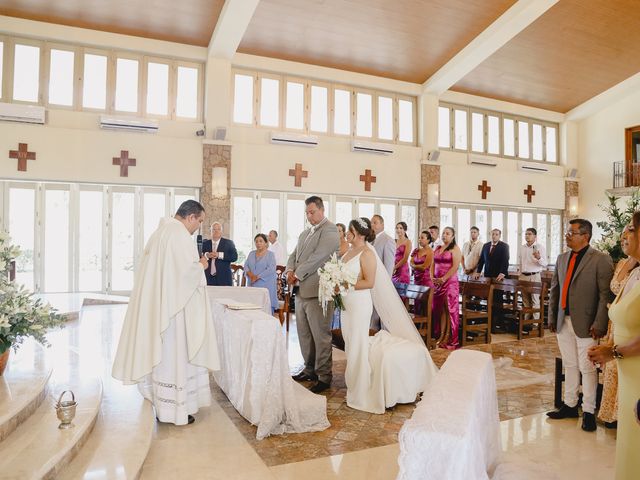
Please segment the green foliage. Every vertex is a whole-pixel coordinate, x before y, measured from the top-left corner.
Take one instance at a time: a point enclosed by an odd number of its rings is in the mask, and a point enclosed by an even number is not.
[[[613,195],[607,194],[608,205],[598,205],[606,216],[605,220],[597,222],[597,226],[603,230],[602,238],[594,244],[597,249],[610,255],[614,263],[625,257],[620,245],[620,240],[622,232],[631,220],[633,213],[640,208],[640,189],[635,189],[622,209],[619,205],[620,197]]]

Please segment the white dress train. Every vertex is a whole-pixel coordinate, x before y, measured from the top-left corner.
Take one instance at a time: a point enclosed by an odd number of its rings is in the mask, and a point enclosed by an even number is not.
[[[347,359],[345,378],[347,389],[347,405],[355,409],[377,414],[382,414],[388,408],[398,403],[409,403],[415,401],[418,393],[423,392],[437,370],[423,342],[396,291],[387,273],[376,253],[377,263],[375,284],[373,289],[352,291],[343,297],[345,310],[341,312],[341,325]],[[374,304],[387,331],[382,330],[373,337],[369,337],[369,323]],[[360,275],[360,253],[345,263],[345,267]]]

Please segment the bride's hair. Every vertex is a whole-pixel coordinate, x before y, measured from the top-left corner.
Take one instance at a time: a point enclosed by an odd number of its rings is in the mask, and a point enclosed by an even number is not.
[[[371,223],[369,219],[364,217],[359,217],[349,222],[349,228],[354,230],[357,233],[365,237],[366,242],[372,242],[376,237],[375,233],[371,227]]]

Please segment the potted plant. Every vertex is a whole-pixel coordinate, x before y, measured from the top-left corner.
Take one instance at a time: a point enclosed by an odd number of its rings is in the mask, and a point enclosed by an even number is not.
[[[12,245],[8,234],[0,231],[0,376],[4,372],[11,347],[16,350],[27,337],[32,337],[37,341],[45,346],[49,345],[46,338],[47,331],[53,328],[62,326],[65,322],[64,317],[56,312],[51,306],[40,299],[34,298],[33,293],[9,278],[9,271],[11,264],[20,253],[18,247]]]
[[[614,265],[625,256],[621,249],[620,240],[621,235],[624,229],[630,222],[634,212],[640,208],[640,189],[636,189],[632,193],[625,206],[622,209],[618,204],[619,197],[607,193],[608,205],[598,205],[606,216],[605,220],[597,222],[597,226],[603,230],[600,240],[595,243],[595,247],[599,250],[610,255]]]

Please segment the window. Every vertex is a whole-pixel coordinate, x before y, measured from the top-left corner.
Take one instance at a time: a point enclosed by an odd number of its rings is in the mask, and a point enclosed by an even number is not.
[[[78,241],[79,255],[78,268],[79,272],[78,283],[78,291],[103,291],[102,272],[102,260],[103,256],[102,241],[97,240],[97,233],[102,232],[103,214],[103,190],[79,190],[79,237]]]
[[[488,218],[486,210],[476,209],[475,212],[475,221],[474,225],[478,228],[479,232],[479,237],[480,241],[484,242],[488,241],[489,236],[488,235]]]
[[[44,259],[44,292],[65,292],[69,290],[69,203],[69,191],[67,186],[65,189],[47,186],[45,193],[45,228],[44,237],[46,248]]]
[[[305,206],[304,199],[288,198],[286,202],[286,240],[287,238],[286,245],[287,253],[292,253],[297,244],[298,237],[305,227]]]
[[[32,102],[38,102],[39,91],[40,59],[40,48],[36,46],[17,44],[15,46],[13,96],[13,100]]]
[[[558,214],[556,215],[551,215],[550,218],[551,229],[550,233],[551,237],[551,248],[547,250],[551,253],[549,253],[549,257],[551,262],[556,262],[557,258],[561,252],[561,247],[563,239],[562,222],[562,216]]]
[[[529,212],[522,212],[521,217],[521,239],[519,243],[523,243],[526,241],[525,238],[526,229],[534,227],[533,213]]]
[[[314,132],[319,132],[324,133],[328,132],[328,88],[316,85],[311,85],[311,107],[310,130]]]
[[[125,112],[138,112],[138,69],[139,61],[125,58],[118,58],[116,62],[116,79],[115,102],[115,110]]]
[[[35,187],[26,185],[24,186],[14,186],[12,185],[9,190],[9,230],[13,243],[20,248],[20,254],[16,259],[16,283],[21,284],[30,290],[34,290],[35,227]]]
[[[336,209],[335,218],[336,222],[344,224],[347,229],[350,221],[354,218],[352,213],[353,209],[353,203],[350,201],[336,201]]]
[[[3,85],[3,68],[4,48],[4,43],[0,41],[0,98],[2,98],[2,90],[1,86]]]
[[[112,228],[111,243],[112,247],[111,270],[112,274],[111,285],[111,290],[116,291],[130,291],[133,285],[134,257],[134,230],[135,226],[134,217],[134,195],[133,191],[114,191],[112,195]]]
[[[548,126],[545,127],[546,133],[546,160],[549,162],[557,162],[557,157],[556,153],[557,151],[557,128]]]
[[[467,150],[467,111],[463,110],[456,109],[454,112],[454,148],[460,150]]]
[[[503,212],[501,211],[492,210],[491,213],[491,230],[496,229],[500,230],[501,231],[503,236],[505,235],[505,232],[503,228]]]
[[[409,143],[414,141],[414,127],[413,106],[413,102],[411,101],[400,99],[398,102],[399,113],[398,111],[398,127],[399,133],[398,135],[399,141]]]
[[[373,122],[372,111],[372,96],[369,94],[358,92],[356,95],[356,136],[365,137],[372,137]]]
[[[364,201],[360,201],[358,207],[358,216],[361,217],[371,218],[371,216],[373,216],[375,212],[375,204],[372,202]]]
[[[472,146],[472,151],[477,152],[484,153],[484,116],[482,113],[472,112],[471,116]]]
[[[147,65],[147,87],[146,112],[149,114],[166,116],[168,112],[169,82],[169,64],[150,62]]]
[[[260,83],[261,88],[260,95],[260,125],[278,127],[279,125],[279,94],[280,84],[278,79],[266,78],[262,77]]]
[[[234,110],[233,117],[235,123],[252,124],[253,122],[253,105],[254,101],[253,96],[253,77],[248,75],[235,74],[234,91]]]
[[[304,129],[304,98],[305,88],[304,84],[296,82],[287,82],[286,95],[286,128],[300,130]]]
[[[381,203],[379,207],[379,212],[382,217],[384,221],[385,232],[393,238],[395,238],[396,212],[395,204]]]
[[[438,146],[442,148],[451,148],[450,127],[450,110],[448,107],[444,107],[440,106],[438,109]]]
[[[107,63],[107,57],[102,55],[84,54],[84,61],[83,86],[83,107],[97,109],[106,109],[106,103]]]
[[[453,218],[453,209],[451,208],[442,208],[441,206],[440,213],[440,228],[442,231],[445,227],[454,225]]]
[[[457,208],[457,217],[456,242],[459,246],[463,246],[470,238],[471,218],[471,210],[468,208]]]
[[[530,158],[529,139],[529,123],[524,121],[519,120],[517,123],[518,125],[518,158]]]
[[[145,192],[143,195],[143,246],[145,246],[153,232],[158,228],[160,219],[166,216],[166,197],[164,192]]]
[[[58,105],[69,106],[73,106],[74,80],[74,51],[51,49],[50,54],[49,84],[48,91],[48,103]]]
[[[388,140],[393,140],[393,99],[389,97],[379,96],[378,99],[378,133],[377,135],[379,139]]]
[[[351,95],[350,91],[339,89],[334,90],[334,133],[342,135],[351,135]]]
[[[260,199],[260,227],[259,232],[267,235],[272,230],[280,231],[280,200],[279,195],[271,197],[263,195]]]
[[[179,66],[177,70],[177,84],[176,107],[176,116],[182,118],[196,119],[198,116],[198,76],[199,72],[197,68],[189,67]]]
[[[543,160],[543,141],[542,132],[543,128],[542,125],[534,123],[532,126],[532,160]]]
[[[500,151],[500,117],[493,115],[487,115],[487,153],[495,155],[499,155]]]
[[[515,156],[515,120],[508,118],[503,118],[503,137],[504,142],[503,149],[503,154],[506,156]]]

